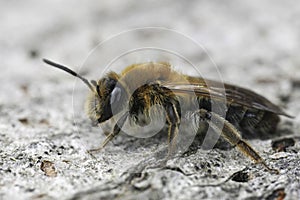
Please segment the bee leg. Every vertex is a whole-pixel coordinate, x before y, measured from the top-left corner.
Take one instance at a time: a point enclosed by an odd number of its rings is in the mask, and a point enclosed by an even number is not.
[[[202,120],[203,120],[207,121],[210,126],[210,127],[214,129],[214,131],[221,133],[222,137],[224,137],[227,141],[233,145],[238,147],[241,151],[243,153],[252,159],[257,163],[259,163],[263,165],[268,171],[277,173],[278,175],[279,171],[277,169],[273,169],[269,167],[263,159],[246,141],[242,139],[240,134],[238,130],[229,122],[225,119],[216,113],[210,112],[204,109],[200,109],[199,112],[201,121]]]
[[[115,125],[113,129],[113,130],[114,131],[107,135],[107,136],[100,147],[95,149],[92,149],[88,150],[88,153],[100,151],[105,147],[108,143],[109,142],[120,133],[121,129],[123,126],[128,116],[128,112],[126,112],[126,113],[122,115]]]
[[[180,115],[175,105],[174,104],[170,104],[165,107],[166,111],[166,119],[169,126],[168,127],[168,154],[167,158],[169,158],[173,153],[176,147],[176,143],[179,130],[180,120]]]

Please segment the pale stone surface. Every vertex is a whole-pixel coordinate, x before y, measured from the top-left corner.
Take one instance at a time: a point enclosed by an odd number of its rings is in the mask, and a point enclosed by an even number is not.
[[[287,199],[300,199],[299,171],[300,89],[300,8],[295,1],[235,1],[225,2],[216,0],[212,1],[115,1],[63,1],[30,1],[0,1],[0,33],[1,68],[0,81],[0,199],[95,199],[163,199],[273,199],[283,190]],[[80,107],[73,110],[72,100],[73,95],[74,79],[63,73],[45,66],[41,61],[44,56],[72,66],[78,66],[83,63],[91,49],[97,44],[112,35],[128,29],[147,26],[161,26],[177,30],[190,36],[204,46],[217,65],[222,77],[226,81],[249,88],[267,97],[275,103],[284,106],[288,112],[295,116],[293,120],[282,117],[282,122],[279,127],[282,134],[293,133],[287,137],[294,137],[297,143],[284,152],[276,153],[271,149],[271,140],[255,140],[249,141],[274,168],[280,169],[280,175],[271,174],[241,155],[236,149],[226,151],[215,149],[211,151],[199,150],[193,154],[170,159],[164,168],[156,167],[157,158],[166,138],[162,136],[144,139],[122,135],[93,159],[85,150],[98,145],[105,138],[100,129],[92,126]],[[40,168],[42,161],[51,161],[54,165],[57,175],[47,176]],[[248,182],[224,181],[242,169],[249,177]],[[86,94],[86,89],[75,87],[74,103],[81,104]],[[212,79],[210,64],[205,65],[203,61],[200,71]],[[89,69],[82,69],[82,73],[93,78],[93,72]],[[150,36],[144,35],[140,40],[147,40]],[[73,111],[75,112],[76,127],[74,123]]]

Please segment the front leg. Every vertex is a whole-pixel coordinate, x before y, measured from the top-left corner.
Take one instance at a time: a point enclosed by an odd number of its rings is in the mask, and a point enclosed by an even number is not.
[[[243,153],[248,156],[252,159],[257,163],[261,163],[266,169],[272,172],[279,173],[278,169],[273,169],[269,167],[263,159],[246,141],[242,139],[238,130],[229,122],[224,118],[217,114],[212,112],[210,112],[204,109],[200,109],[198,112],[199,116],[200,116],[200,120],[203,120],[207,122],[213,130],[221,134],[227,141],[233,145],[238,147],[241,151]]]
[[[122,115],[115,125],[113,129],[113,130],[114,131],[107,135],[107,136],[102,144],[99,148],[93,149],[88,150],[88,154],[89,153],[100,151],[115,137],[119,134],[129,114],[127,111],[126,113]]]

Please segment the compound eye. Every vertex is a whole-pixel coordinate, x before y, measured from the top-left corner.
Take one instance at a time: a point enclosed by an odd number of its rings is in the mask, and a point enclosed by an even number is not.
[[[117,102],[119,102],[119,101],[121,98],[122,91],[121,88],[117,87],[115,87],[111,93],[110,103],[111,105]]]

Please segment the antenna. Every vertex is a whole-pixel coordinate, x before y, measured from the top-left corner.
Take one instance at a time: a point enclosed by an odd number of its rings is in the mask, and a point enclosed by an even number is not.
[[[67,67],[62,65],[49,60],[44,58],[43,61],[47,64],[60,69],[67,72],[68,73],[74,76],[79,78],[80,79],[89,87],[91,91],[95,92],[94,89],[94,88],[87,79],[86,79],[75,72]]]

